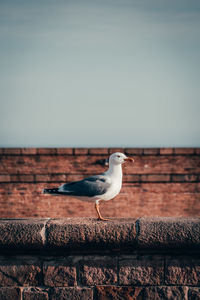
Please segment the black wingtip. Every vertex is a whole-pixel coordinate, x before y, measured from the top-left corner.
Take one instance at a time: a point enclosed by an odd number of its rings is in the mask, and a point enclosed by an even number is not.
[[[55,188],[51,189],[43,189],[43,194],[57,194],[58,192],[58,188]]]

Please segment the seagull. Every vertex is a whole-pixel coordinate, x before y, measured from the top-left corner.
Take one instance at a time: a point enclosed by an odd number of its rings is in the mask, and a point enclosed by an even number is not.
[[[110,155],[109,160],[109,167],[107,171],[99,175],[95,175],[84,179],[79,181],[75,181],[63,184],[57,188],[49,189],[44,189],[43,192],[45,194],[58,195],[71,196],[79,199],[85,201],[95,202],[95,208],[97,212],[99,220],[107,221],[110,219],[103,218],[100,212],[99,207],[99,202],[103,200],[103,201],[107,201],[112,199],[118,195],[121,189],[122,183],[122,164],[128,161],[130,162],[134,162],[134,158],[128,157],[124,154],[119,152],[117,152]]]

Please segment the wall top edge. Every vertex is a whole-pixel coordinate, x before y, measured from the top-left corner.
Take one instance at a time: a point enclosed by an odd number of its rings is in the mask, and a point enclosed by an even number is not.
[[[79,254],[96,252],[101,253],[106,253],[110,251],[118,252],[122,253],[138,251],[166,251],[175,250],[179,252],[189,252],[200,249],[200,218],[195,218],[155,217],[153,218],[127,218],[120,219],[114,218],[109,221],[99,221],[93,218],[59,218],[55,219],[47,218],[4,219],[0,219],[0,254],[29,253],[40,252],[44,254],[51,253],[60,254],[75,253]]]

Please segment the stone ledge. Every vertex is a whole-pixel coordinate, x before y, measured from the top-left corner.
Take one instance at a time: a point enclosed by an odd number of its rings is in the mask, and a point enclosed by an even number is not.
[[[177,250],[180,252],[190,253],[200,248],[200,218],[172,218],[168,218],[112,219],[111,221],[105,222],[90,218],[38,219],[0,219],[0,254],[29,253],[56,253],[71,253],[75,254],[92,253],[105,253],[111,251],[123,253],[131,253],[139,251],[173,251]]]

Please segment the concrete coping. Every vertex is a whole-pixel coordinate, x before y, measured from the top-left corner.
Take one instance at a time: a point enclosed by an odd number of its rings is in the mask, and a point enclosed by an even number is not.
[[[18,253],[40,253],[44,255],[51,253],[56,255],[65,254],[77,254],[119,252],[122,254],[139,252],[144,251],[167,251],[165,252],[174,251],[191,253],[191,251],[199,251],[200,247],[200,218],[151,217],[153,218],[143,218],[135,219],[133,218],[113,219],[109,221],[101,221],[91,218],[64,218],[60,219],[40,218],[14,219],[0,219],[0,254],[7,254],[14,255]]]

